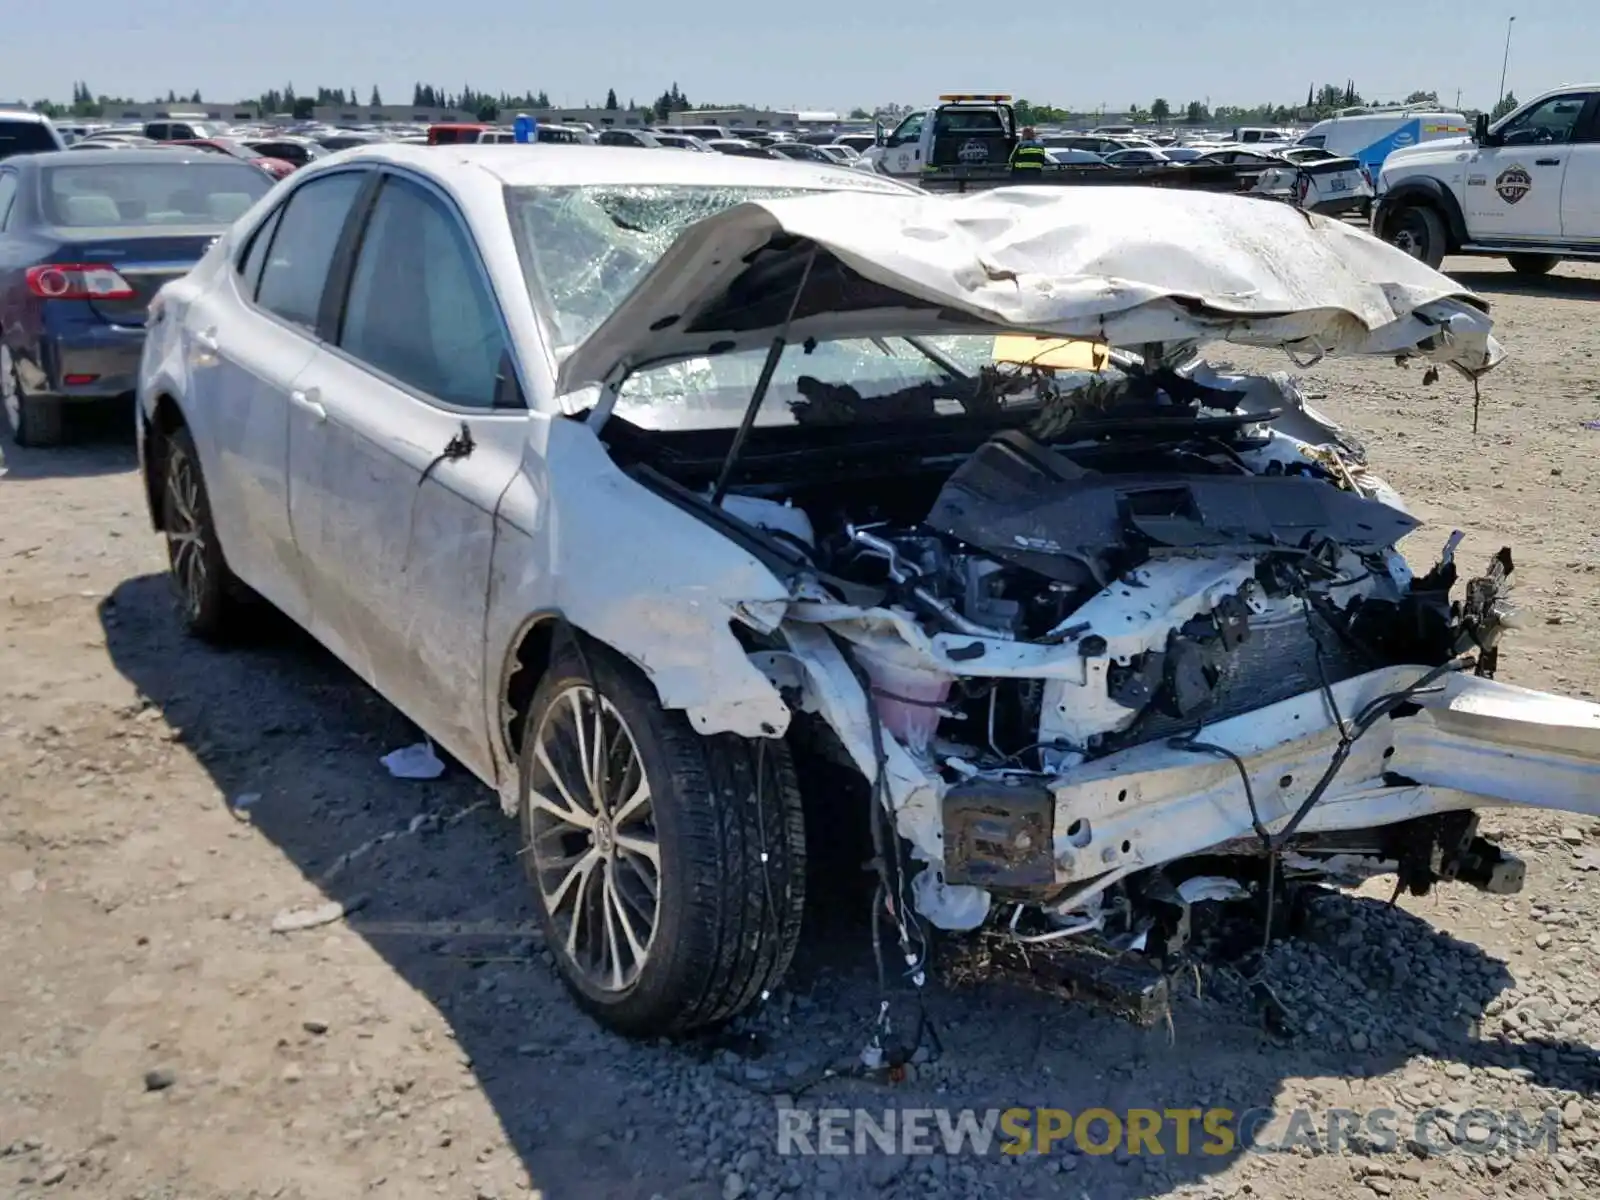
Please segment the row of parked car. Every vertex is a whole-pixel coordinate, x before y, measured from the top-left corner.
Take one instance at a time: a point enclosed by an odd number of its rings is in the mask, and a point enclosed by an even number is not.
[[[671,149],[755,158],[786,159],[838,166],[864,166],[861,153],[875,143],[874,133],[812,133],[796,135],[788,132],[709,125],[658,125],[595,129],[585,126],[539,124],[535,134],[537,141],[603,145],[647,149]],[[424,139],[432,144],[512,142],[516,136],[513,129],[480,124],[450,124],[430,126]]]
[[[596,141],[603,145],[687,150],[756,158],[787,159],[837,166],[864,166],[860,151],[856,146],[837,137],[825,142],[801,140],[797,138],[758,131],[732,130],[699,126],[688,128],[661,127],[634,129],[607,129],[596,134]]]
[[[1207,139],[1186,144],[1171,140],[1165,145],[1134,135],[1043,133],[1039,137],[1052,161],[1065,165],[1139,171],[1172,166],[1190,167],[1223,166],[1261,169],[1252,191],[1328,215],[1369,214],[1374,196],[1373,173],[1359,161],[1318,146],[1259,140],[1249,143]]]
[[[22,111],[0,111],[0,159],[12,154],[56,150],[93,151],[173,147],[197,149],[247,162],[278,179],[322,156],[372,139],[336,130],[320,138],[287,134],[274,130],[249,128],[239,129],[198,121],[160,120],[130,125],[55,124],[39,114]]]

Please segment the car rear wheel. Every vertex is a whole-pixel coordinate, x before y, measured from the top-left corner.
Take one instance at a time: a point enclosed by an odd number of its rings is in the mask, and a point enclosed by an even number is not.
[[[776,987],[790,964],[799,936],[804,898],[804,830],[799,791],[788,747],[782,740],[697,735],[682,712],[664,710],[647,680],[628,661],[591,642],[581,656],[571,648],[558,654],[537,689],[524,723],[520,770],[522,853],[548,949],[578,1005],[614,1030],[633,1036],[676,1035],[724,1022]]]
[[[162,454],[163,470],[161,501],[162,527],[166,537],[171,574],[184,624],[190,633],[208,642],[226,642],[237,636],[241,628],[242,586],[227,567],[213,521],[197,450],[189,430],[181,426],[166,436]]]
[[[0,346],[0,397],[13,438],[22,447],[41,447],[59,445],[65,438],[65,410],[60,401],[52,397],[28,397],[23,395],[19,372],[8,348]]]
[[[1558,256],[1537,254],[1513,254],[1506,257],[1513,271],[1520,275],[1536,277],[1550,273],[1561,261]]]
[[[1397,212],[1389,223],[1386,240],[1436,270],[1440,265],[1447,249],[1447,237],[1444,222],[1434,209],[1425,205],[1410,205]]]

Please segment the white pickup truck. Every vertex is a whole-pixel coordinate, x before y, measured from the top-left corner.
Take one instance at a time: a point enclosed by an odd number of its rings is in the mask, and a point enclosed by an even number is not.
[[[1564,259],[1600,260],[1600,83],[1558,88],[1523,105],[1491,126],[1483,115],[1471,137],[1442,140],[1391,152],[1380,171],[1372,227],[1374,233],[1436,268],[1446,254],[1505,256],[1518,273],[1542,276]]]

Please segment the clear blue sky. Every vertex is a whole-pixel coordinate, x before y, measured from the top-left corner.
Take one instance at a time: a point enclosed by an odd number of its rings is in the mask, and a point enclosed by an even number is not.
[[[649,0],[479,5],[423,0],[76,0],[64,4],[12,0],[0,49],[0,98],[68,100],[74,79],[83,78],[94,92],[145,99],[176,89],[230,102],[291,81],[302,93],[321,85],[359,88],[363,102],[374,83],[389,102],[407,103],[418,79],[455,91],[467,84],[491,92],[545,89],[557,104],[600,103],[608,87],[643,104],[676,80],[693,103],[748,101],[778,107],[829,108],[931,100],[941,90],[995,90],[1074,109],[1145,107],[1159,94],[1174,106],[1209,96],[1213,105],[1297,101],[1311,83],[1355,81],[1364,95],[1390,97],[1417,88],[1437,90],[1442,100],[1486,107],[1495,100],[1508,14],[1516,14],[1507,87],[1523,98],[1553,85],[1600,78],[1600,6],[1589,0],[1300,0],[1147,0],[1129,5],[1029,4],[991,24],[1001,7],[972,0],[901,0],[897,3],[826,0],[765,4]]]

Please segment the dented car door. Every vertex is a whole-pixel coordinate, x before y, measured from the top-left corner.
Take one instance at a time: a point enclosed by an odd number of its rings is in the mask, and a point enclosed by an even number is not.
[[[291,519],[310,582],[314,633],[470,769],[493,779],[483,699],[483,628],[497,502],[521,465],[526,421],[501,319],[470,234],[446,196],[418,180],[392,172],[384,178],[349,276],[336,335],[297,380],[295,402],[309,417],[304,436],[293,438]]]

